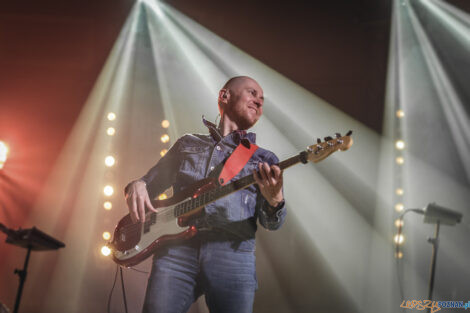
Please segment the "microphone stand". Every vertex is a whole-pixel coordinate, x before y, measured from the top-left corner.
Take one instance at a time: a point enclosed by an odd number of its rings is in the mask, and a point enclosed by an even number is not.
[[[20,303],[23,289],[27,274],[27,267],[29,262],[30,254],[32,247],[33,246],[29,245],[27,251],[27,253],[23,269],[22,270],[18,269],[14,269],[14,273],[18,275],[20,281],[17,293],[14,310],[14,313],[18,313]]]
[[[438,240],[440,225],[440,220],[437,220],[437,221],[435,225],[435,230],[434,237],[432,238],[428,238],[428,242],[432,245],[432,253],[430,269],[430,274],[428,288],[428,300],[432,301],[432,297],[434,284],[435,271],[437,254],[438,250]],[[427,312],[430,313],[431,308],[427,308]]]

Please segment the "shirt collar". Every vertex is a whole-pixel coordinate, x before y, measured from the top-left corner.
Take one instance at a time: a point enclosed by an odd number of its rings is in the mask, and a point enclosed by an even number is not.
[[[236,130],[226,136],[230,136],[234,142],[234,143],[239,144],[242,139],[248,139],[251,143],[255,144],[256,142],[256,134],[252,132],[248,132],[244,130]],[[217,142],[221,141],[224,138],[220,132],[215,124],[205,119],[203,115],[202,120],[204,125],[208,128],[209,132],[213,139]]]

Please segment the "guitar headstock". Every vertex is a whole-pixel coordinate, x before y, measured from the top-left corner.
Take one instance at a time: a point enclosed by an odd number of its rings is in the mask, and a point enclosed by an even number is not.
[[[318,162],[326,158],[333,153],[339,150],[344,151],[348,150],[352,146],[353,142],[351,137],[352,131],[349,131],[345,136],[341,136],[341,134],[337,133],[335,134],[335,138],[331,137],[325,137],[323,142],[319,137],[317,140],[317,144],[312,145],[307,148],[306,152],[308,161]]]

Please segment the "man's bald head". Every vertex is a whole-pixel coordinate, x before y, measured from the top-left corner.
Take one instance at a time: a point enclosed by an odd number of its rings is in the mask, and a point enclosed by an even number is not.
[[[220,113],[223,119],[226,114],[229,119],[236,122],[240,129],[247,129],[254,125],[262,114],[262,107],[264,100],[263,91],[259,84],[253,79],[247,76],[236,76],[227,81],[219,92],[218,104]]]

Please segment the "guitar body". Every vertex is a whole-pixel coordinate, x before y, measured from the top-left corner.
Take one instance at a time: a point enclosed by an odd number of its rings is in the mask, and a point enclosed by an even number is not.
[[[197,230],[195,226],[190,226],[191,220],[204,214],[203,206],[195,209],[183,215],[177,217],[174,215],[175,207],[185,201],[209,190],[216,188],[216,182],[211,177],[198,182],[171,198],[163,200],[153,200],[152,203],[157,212],[147,212],[145,223],[133,223],[129,214],[125,216],[119,221],[114,233],[113,240],[110,244],[112,248],[112,258],[117,264],[128,267],[133,266],[141,262],[156,252],[160,248],[170,244],[189,239],[197,234]]]

